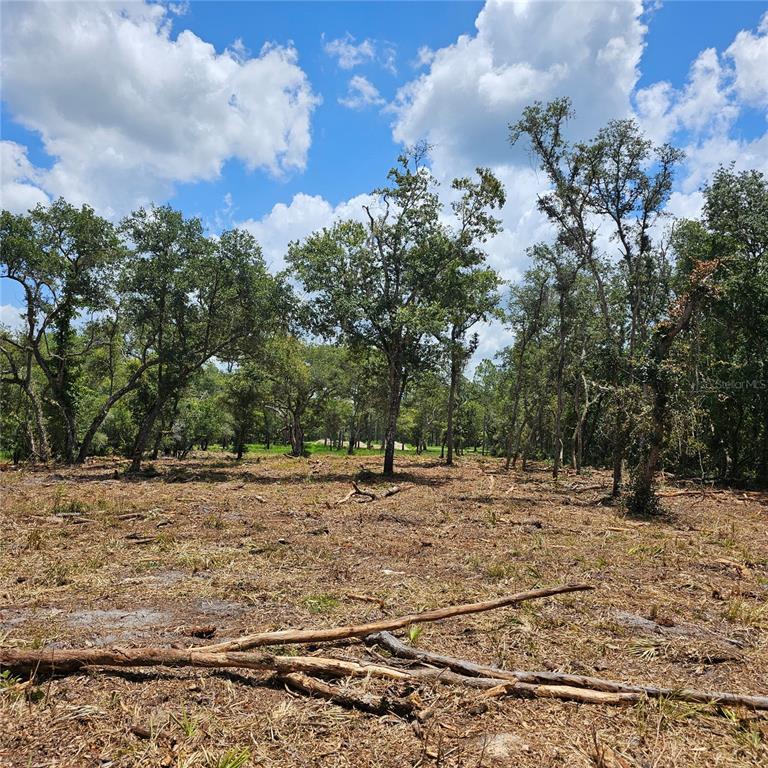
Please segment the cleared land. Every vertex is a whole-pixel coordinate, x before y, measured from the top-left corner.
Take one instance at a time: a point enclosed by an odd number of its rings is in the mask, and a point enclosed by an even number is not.
[[[498,460],[463,457],[452,470],[431,457],[399,457],[398,483],[411,488],[371,502],[349,494],[353,482],[380,493],[393,483],[378,478],[379,458],[321,455],[302,461],[273,455],[234,462],[223,454],[200,454],[186,461],[157,461],[157,475],[126,479],[123,462],[95,460],[78,469],[11,469],[0,473],[0,644],[8,647],[205,644],[260,630],[349,624],[565,582],[589,582],[597,589],[427,625],[409,633],[417,647],[487,664],[578,673],[640,683],[766,694],[768,682],[768,493],[733,491],[687,493],[664,498],[671,516],[662,522],[635,521],[603,503],[610,481],[602,471],[563,476],[556,486],[543,467],[504,474]],[[282,689],[259,674],[187,669],[99,670],[31,685],[0,682],[0,765],[17,766],[473,766],[749,766],[768,763],[768,715],[660,700],[613,708],[546,700],[484,699],[480,692],[426,683],[416,693],[433,714],[423,724],[390,715],[378,717]],[[359,643],[320,650],[341,659],[366,657],[366,646]],[[387,691],[386,681],[356,682],[353,690]]]

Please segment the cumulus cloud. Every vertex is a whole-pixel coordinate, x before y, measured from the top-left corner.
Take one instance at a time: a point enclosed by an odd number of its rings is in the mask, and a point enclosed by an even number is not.
[[[428,71],[399,90],[395,106],[394,138],[409,145],[425,137],[434,147],[435,169],[462,167],[462,172],[479,164],[509,163],[511,152],[507,139],[507,127],[530,102],[568,95],[573,99],[578,117],[574,130],[586,136],[611,118],[627,116],[631,109],[629,95],[637,79],[645,29],[640,19],[642,8],[641,2],[593,3],[537,3],[488,0],[475,22],[476,35],[461,35],[453,45],[432,52]],[[521,161],[523,149],[516,150]]]
[[[685,86],[676,90],[667,82],[658,82],[636,93],[637,115],[645,131],[657,142],[672,140],[685,149],[684,173],[669,203],[669,211],[677,216],[691,218],[699,215],[703,204],[701,189],[720,165],[733,163],[737,171],[752,168],[768,173],[768,132],[751,140],[735,134],[734,128],[745,106],[768,107],[768,13],[755,31],[741,30],[727,49],[721,52],[711,48],[702,51],[692,63]]]
[[[240,222],[240,226],[250,231],[261,245],[266,260],[271,269],[278,270],[285,268],[285,257],[289,242],[296,240],[300,240],[317,230],[332,226],[335,221],[348,219],[365,220],[363,206],[372,204],[374,200],[370,195],[364,194],[358,195],[335,206],[320,196],[300,193],[294,196],[289,204],[277,203],[268,214],[259,219],[250,219]]]
[[[39,186],[42,174],[33,167],[28,158],[26,147],[11,141],[0,141],[0,207],[16,214],[25,213],[30,209],[41,203],[45,204],[49,201],[47,195]]]
[[[637,115],[647,133],[658,143],[666,141],[676,133],[683,130],[698,135],[726,130],[738,116],[739,108],[731,100],[727,86],[728,73],[715,49],[709,48],[700,53],[691,66],[687,84],[682,90],[676,90],[667,82],[658,82],[636,93]]]
[[[739,97],[746,103],[758,107],[768,107],[768,11],[761,20],[756,34],[751,31],[746,30],[739,32],[734,41],[726,51],[726,56],[732,60],[734,69],[734,85]]]
[[[56,160],[50,170],[40,174],[40,183],[49,194],[62,195],[75,202],[87,200],[103,210],[120,212],[138,203],[168,197],[175,183],[215,179],[227,159],[237,158],[250,169],[262,168],[275,175],[304,168],[310,143],[310,116],[318,102],[292,48],[266,44],[257,57],[246,58],[240,48],[220,52],[187,29],[174,38],[170,13],[160,4],[130,3],[13,3],[5,7],[2,29],[3,96],[14,118],[26,127],[40,133],[46,152]]]
[[[346,96],[338,99],[341,105],[354,110],[360,110],[372,106],[380,106],[386,103],[376,87],[366,78],[360,75],[354,75],[349,82]]]

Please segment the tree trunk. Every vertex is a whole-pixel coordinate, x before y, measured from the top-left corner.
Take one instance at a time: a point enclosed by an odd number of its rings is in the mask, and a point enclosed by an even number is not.
[[[621,438],[617,436],[614,444],[613,453],[613,461],[612,490],[611,495],[614,499],[620,497],[623,483],[622,473],[623,459],[623,447],[621,444]]]
[[[162,402],[158,399],[144,418],[134,444],[131,454],[131,464],[128,472],[139,472],[141,468],[141,461],[155,423],[162,408]]]
[[[349,428],[349,440],[347,450],[347,455],[353,455],[358,438],[358,421],[357,414],[353,411],[350,421]]]
[[[383,473],[386,477],[394,474],[394,466],[395,444],[397,429],[397,424],[404,386],[404,379],[400,365],[398,361],[393,361],[389,363],[388,386],[388,403],[387,418],[384,439],[384,447],[385,451]]]
[[[556,409],[555,416],[553,450],[554,457],[552,473],[553,479],[557,480],[563,451],[562,422],[563,400],[563,381],[565,361],[565,342],[566,334],[565,311],[565,293],[561,290],[559,301],[559,328],[558,361],[556,380]]]
[[[584,374],[582,372],[581,379],[584,390],[584,398],[583,402],[581,401],[579,384],[577,383],[574,393],[574,409],[577,419],[572,438],[573,466],[576,474],[581,474],[583,461],[584,443],[584,427],[590,406],[588,383]]]
[[[300,422],[300,415],[295,412],[291,414],[290,438],[291,442],[292,454],[295,457],[299,457],[304,455],[304,432]]]
[[[139,384],[141,374],[145,371],[147,366],[142,366],[139,375],[134,374],[126,385],[112,394],[101,406],[92,420],[85,433],[81,442],[76,461],[79,464],[84,462],[89,453],[93,439],[109,413],[111,409],[124,395],[137,388]]]
[[[25,390],[31,406],[33,417],[33,427],[31,434],[33,438],[32,445],[32,449],[38,460],[42,462],[47,462],[50,457],[50,449],[45,424],[44,414],[39,400],[33,389],[29,385]]]
[[[454,445],[454,416],[459,376],[459,355],[457,347],[459,342],[455,339],[452,339],[450,355],[450,379],[447,412],[446,444],[447,448],[446,465],[450,467],[453,463]]]

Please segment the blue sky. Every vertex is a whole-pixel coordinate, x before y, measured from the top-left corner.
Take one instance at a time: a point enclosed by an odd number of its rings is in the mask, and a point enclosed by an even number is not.
[[[489,247],[491,262],[511,281],[525,268],[525,248],[549,233],[534,207],[542,182],[521,147],[512,151],[506,141],[506,127],[530,101],[568,95],[578,111],[573,135],[586,138],[612,117],[635,116],[656,141],[672,140],[689,152],[670,209],[677,215],[696,215],[701,201],[700,188],[720,161],[768,169],[768,4],[755,2],[632,2],[561,3],[552,2],[508,3],[488,2],[194,2],[186,4],[4,3],[2,10],[2,205],[16,212],[61,194],[74,202],[88,202],[114,220],[138,204],[166,201],[203,219],[213,231],[231,225],[246,225],[261,241],[270,264],[279,269],[286,243],[340,216],[358,216],[364,194],[380,184],[402,145],[424,138],[434,144],[433,171],[443,185],[480,164],[492,166],[507,184],[510,198],[504,212],[505,232]],[[0,320],[11,322],[19,296],[2,282]],[[498,329],[487,333],[481,352],[490,354],[504,339]]]

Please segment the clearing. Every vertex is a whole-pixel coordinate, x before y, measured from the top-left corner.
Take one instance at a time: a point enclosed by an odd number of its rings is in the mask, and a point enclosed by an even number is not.
[[[80,468],[7,468],[0,475],[0,646],[23,648],[206,644],[260,630],[342,625],[500,596],[539,586],[585,581],[596,588],[400,631],[399,636],[421,648],[486,664],[583,674],[636,683],[760,694],[768,690],[768,492],[718,491],[677,493],[683,486],[667,488],[668,519],[651,522],[628,519],[603,501],[610,486],[607,472],[564,473],[556,485],[543,465],[504,474],[501,460],[466,455],[451,469],[432,457],[399,457],[397,483],[408,488],[374,501],[350,493],[353,482],[380,493],[392,484],[379,477],[380,458],[326,454],[307,459],[250,455],[240,463],[211,452],[155,463],[156,473],[128,480],[121,460],[95,459]],[[478,691],[432,683],[421,685],[416,694],[432,715],[422,723],[393,715],[376,716],[288,690],[256,672],[164,668],[121,670],[99,668],[33,685],[0,680],[0,766],[351,766],[593,766],[607,768],[682,766],[752,766],[768,764],[768,714],[656,699],[625,706],[603,706],[544,699],[486,698]],[[359,641],[318,649],[341,659],[361,658],[372,652]],[[387,682],[358,680],[341,687],[382,692]],[[319,650],[284,646],[275,653],[308,654]]]

